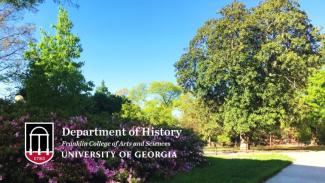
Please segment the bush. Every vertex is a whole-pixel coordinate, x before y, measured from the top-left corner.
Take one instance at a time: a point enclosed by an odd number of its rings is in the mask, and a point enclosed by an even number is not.
[[[126,136],[118,140],[133,141],[141,141],[145,140],[170,142],[172,146],[168,147],[168,151],[176,151],[178,157],[175,159],[152,158],[142,159],[133,157],[129,159],[113,158],[101,159],[69,158],[63,159],[60,154],[62,151],[81,150],[86,150],[87,148],[74,147],[70,148],[60,145],[63,139],[61,135],[61,130],[55,130],[55,157],[50,161],[42,165],[38,165],[28,162],[24,155],[24,123],[28,117],[21,117],[20,119],[9,121],[0,121],[0,179],[10,182],[146,182],[158,178],[160,179],[174,174],[179,171],[187,171],[205,162],[202,153],[203,142],[191,130],[183,130],[182,134],[180,138],[159,136],[159,137],[131,137]],[[64,126],[73,129],[85,129],[90,125],[85,117],[80,116],[76,116],[65,122],[58,119],[53,119],[55,125],[55,129],[60,129]],[[163,147],[119,147],[108,150],[117,152],[125,150],[131,151],[140,150],[149,151],[162,150]],[[118,128],[126,128],[128,129],[143,125],[133,122],[127,122],[115,127]],[[106,137],[83,138],[82,140],[91,140],[114,141],[117,139]],[[166,129],[171,128],[166,126],[155,126],[156,129],[161,127]],[[65,137],[64,140],[68,141],[73,140]],[[97,150],[106,150],[102,146]]]

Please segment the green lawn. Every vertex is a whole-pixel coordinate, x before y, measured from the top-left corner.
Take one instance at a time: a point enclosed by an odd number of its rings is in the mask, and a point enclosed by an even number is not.
[[[325,149],[325,145],[311,146],[287,146],[283,145],[281,146],[271,146],[273,147],[265,146],[261,146],[251,147],[251,150],[249,151],[292,151],[297,151],[301,150],[306,151],[306,150],[311,151],[324,151]],[[237,146],[237,148],[233,147],[216,147],[218,148],[212,147],[204,147],[204,151],[209,152],[240,152],[240,150]]]
[[[285,155],[277,154],[249,154],[249,155],[214,157],[208,157],[209,164],[203,167],[199,167],[194,169],[189,172],[185,172],[179,173],[175,176],[167,180],[159,182],[162,183],[260,183],[278,172],[291,163],[292,159]]]

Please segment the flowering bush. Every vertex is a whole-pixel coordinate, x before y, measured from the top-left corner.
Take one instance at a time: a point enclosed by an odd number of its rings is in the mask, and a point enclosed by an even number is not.
[[[29,162],[24,156],[24,122],[28,120],[26,116],[19,119],[11,121],[4,121],[0,117],[0,181],[29,182],[147,182],[153,179],[161,179],[174,174],[179,171],[187,171],[205,161],[202,155],[203,142],[191,131],[183,129],[182,135],[178,138],[165,136],[145,137],[146,136],[130,137],[126,136],[118,139],[122,141],[140,141],[167,142],[171,143],[169,147],[150,146],[143,146],[139,147],[131,146],[115,147],[117,148],[107,147],[96,147],[96,150],[106,150],[113,151],[117,153],[121,151],[156,151],[168,149],[171,152],[177,152],[177,158],[138,158],[133,156],[126,159],[122,159],[118,157],[102,158],[62,158],[61,153],[65,151],[86,150],[90,147],[84,147],[62,146],[62,140],[69,141],[74,141],[69,137],[62,137],[62,130],[55,130],[55,154],[52,160],[42,165],[37,165]],[[53,119],[55,125],[55,129],[61,129],[64,127],[71,129],[86,129],[89,125],[86,118],[81,116],[70,118],[70,121],[63,122],[57,119]],[[116,141],[117,137],[93,137],[81,139],[84,140]],[[129,129],[144,125],[131,123],[125,123],[115,127]],[[154,126],[157,128],[171,129],[170,127],[162,126]]]

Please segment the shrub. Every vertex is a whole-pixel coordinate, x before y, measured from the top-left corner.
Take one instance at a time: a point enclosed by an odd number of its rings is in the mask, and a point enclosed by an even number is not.
[[[171,146],[165,149],[177,152],[177,159],[144,158],[142,159],[134,157],[127,159],[122,159],[117,157],[104,159],[80,158],[62,158],[60,152],[64,151],[81,150],[87,150],[87,148],[61,146],[62,140],[70,141],[74,139],[61,136],[61,130],[55,130],[55,155],[52,160],[42,165],[38,165],[28,162],[24,155],[24,123],[29,117],[22,117],[12,121],[0,121],[0,180],[11,182],[108,182],[147,182],[153,179],[167,177],[174,174],[179,171],[186,171],[205,162],[202,153],[203,142],[191,130],[183,130],[182,134],[179,138],[159,136],[157,137],[124,137],[118,140],[129,141],[141,141],[145,140],[170,142]],[[79,116],[75,116],[68,121],[64,121],[57,119],[53,119],[55,125],[55,129],[60,129],[63,127],[67,127],[71,129],[85,129],[90,125],[85,117]],[[110,148],[99,147],[98,150],[108,150],[118,152],[125,150],[132,151],[140,150],[149,151],[162,150],[164,147],[134,147],[124,147]],[[116,128],[124,128],[129,129],[140,126],[144,126],[139,123],[131,122],[127,122],[115,127]],[[116,138],[106,137],[90,137],[81,140],[92,140],[113,141],[117,140]],[[155,128],[162,128],[169,129],[172,127],[162,126],[155,126]]]

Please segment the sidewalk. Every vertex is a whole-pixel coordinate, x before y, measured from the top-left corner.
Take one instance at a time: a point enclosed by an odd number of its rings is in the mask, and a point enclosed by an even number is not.
[[[287,167],[280,172],[278,174],[266,181],[266,183],[324,183],[325,181],[325,151],[319,151],[317,152],[313,151],[309,151],[307,152],[288,152],[284,153],[295,159],[294,163],[291,165]]]

